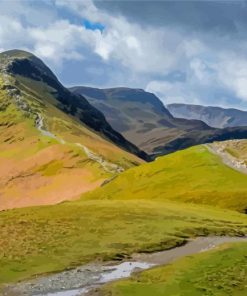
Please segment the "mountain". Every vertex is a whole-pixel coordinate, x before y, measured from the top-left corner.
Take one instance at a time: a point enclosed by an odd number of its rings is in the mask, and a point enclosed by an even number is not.
[[[54,103],[56,107],[80,120],[84,124],[104,137],[120,147],[145,159],[146,155],[136,147],[125,139],[121,134],[112,129],[106,120],[103,114],[94,107],[82,96],[74,95],[60,83],[48,67],[38,58],[28,53],[13,50],[8,52],[3,53],[1,58],[2,62],[5,67],[7,72],[24,79],[26,78],[36,82],[42,81],[50,90],[46,91],[51,93],[56,101]],[[30,81],[25,81],[21,81],[27,88]]]
[[[12,50],[0,54],[0,187],[0,209],[43,204],[50,204],[77,197],[82,193],[95,188],[125,169],[143,162],[140,158],[132,154],[133,153],[143,158],[147,158],[146,154],[129,142],[109,125],[102,113],[88,103],[84,97],[73,94],[62,85],[51,71],[40,59],[29,53],[17,50]]]
[[[107,119],[114,129],[121,133],[130,141],[146,152],[154,157],[158,155],[163,155],[181,149],[198,144],[220,140],[239,138],[247,138],[247,128],[231,128],[223,130],[210,127],[201,120],[191,120],[179,118],[174,118],[169,111],[158,98],[153,94],[140,89],[122,88],[99,89],[95,88],[77,86],[70,89],[73,93],[84,95],[89,101],[93,105],[98,109],[103,112]]]
[[[242,126],[247,126],[247,111],[240,110],[231,108],[227,109],[219,107],[207,106],[196,105],[175,103],[176,104],[170,104],[166,106],[167,108],[174,117],[179,118],[194,119],[201,120],[208,124],[209,126],[217,128],[233,127]]]

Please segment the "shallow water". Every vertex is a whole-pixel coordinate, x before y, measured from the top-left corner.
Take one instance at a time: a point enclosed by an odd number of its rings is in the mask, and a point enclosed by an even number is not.
[[[132,261],[122,262],[118,264],[107,263],[97,264],[90,264],[79,267],[73,270],[65,271],[59,273],[41,277],[30,281],[21,283],[8,287],[10,292],[14,292],[14,295],[41,296],[80,296],[85,295],[90,291],[104,284],[112,281],[130,277],[133,272],[138,271],[145,270],[155,266],[165,265],[179,258],[186,256],[195,254],[200,252],[204,252],[214,248],[223,243],[232,243],[236,242],[247,241],[247,237],[231,237],[199,237],[182,246],[159,252],[147,254],[140,253],[132,255]]]
[[[43,295],[48,296],[80,296],[88,292],[89,290],[85,288],[81,288],[81,289],[70,290],[57,292],[53,293],[43,294],[38,295],[40,296],[45,296]]]
[[[124,262],[120,264],[113,266],[109,266],[108,271],[107,270],[103,272],[100,281],[100,283],[107,283],[107,282],[123,278],[127,278],[128,277],[136,270],[145,270],[155,265],[151,263],[141,262]]]
[[[79,296],[83,295],[89,291],[91,289],[101,284],[103,284],[111,281],[120,279],[127,278],[136,270],[144,270],[154,266],[154,264],[142,262],[124,262],[117,265],[113,265],[105,267],[101,274],[97,279],[93,285],[89,287],[63,291],[52,293],[44,294],[40,294],[36,296]]]

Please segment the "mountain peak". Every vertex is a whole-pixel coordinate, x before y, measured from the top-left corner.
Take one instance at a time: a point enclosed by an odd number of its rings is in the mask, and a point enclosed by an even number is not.
[[[0,53],[0,56],[3,56],[11,58],[26,58],[35,57],[35,55],[29,52],[23,50],[15,49],[11,49],[13,50],[8,50]]]
[[[35,65],[43,68],[47,68],[41,59],[40,59],[32,53],[22,50],[15,49],[6,51],[0,53],[0,65],[8,65],[17,62],[29,61],[29,62],[34,64]]]
[[[42,60],[37,57],[33,54],[29,52],[21,50],[14,49],[0,53],[0,71],[8,74],[15,75],[19,75],[40,81],[42,80],[51,86],[60,84],[59,83],[56,77],[52,72],[42,61]]]

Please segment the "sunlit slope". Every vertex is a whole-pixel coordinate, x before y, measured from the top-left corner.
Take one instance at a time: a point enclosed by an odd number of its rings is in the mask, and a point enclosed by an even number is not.
[[[173,202],[130,201],[116,201],[99,200],[95,201],[82,201],[66,202],[58,205],[18,209],[0,212],[1,241],[0,246],[0,289],[2,283],[20,280],[41,273],[57,271],[73,267],[90,261],[101,260],[121,259],[138,251],[145,251],[149,252],[167,249],[184,243],[188,238],[203,235],[244,235],[247,230],[247,220],[246,215],[227,210],[218,209],[211,207]]]
[[[49,103],[49,96],[37,86],[32,89],[24,88],[20,81],[16,86],[16,81],[10,76],[0,74],[0,210],[11,208],[44,204],[51,204],[74,198],[85,192],[100,186],[105,181],[125,169],[142,162],[138,157],[124,151],[87,128],[68,115]]]
[[[239,296],[243,296],[247,295],[247,288],[246,290],[247,280],[246,276],[247,270],[246,260],[247,250],[247,242],[242,243],[236,243],[222,246],[213,251],[207,252],[184,258],[166,266],[155,268],[134,276],[129,280],[120,281],[109,285],[101,290],[96,296],[104,296],[108,295],[115,296],[148,296],[152,295],[159,296],[208,296],[212,295],[223,296],[234,295]]]
[[[85,198],[98,199],[122,199],[126,200],[131,199],[164,200],[172,200],[212,205],[244,211],[247,206],[247,175],[241,173],[225,165],[220,158],[212,153],[204,146],[196,146],[191,148],[158,158],[156,161],[128,170],[103,187],[85,196]]]

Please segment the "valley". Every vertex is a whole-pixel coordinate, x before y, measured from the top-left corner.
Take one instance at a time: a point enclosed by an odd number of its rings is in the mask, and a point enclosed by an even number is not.
[[[232,127],[228,129],[215,129],[198,120],[179,120],[173,117],[156,96],[143,90],[120,88],[102,90],[87,88],[80,94],[77,89],[66,89],[47,66],[35,56],[27,52],[15,50],[0,54],[0,227],[1,231],[0,248],[0,294],[5,296],[65,294],[60,295],[85,295],[85,290],[91,295],[175,295],[225,295],[243,290],[245,285],[245,267],[247,222],[246,211],[247,205],[246,166],[247,144],[245,127]],[[225,280],[222,282],[221,270],[225,271]],[[180,284],[187,288],[178,290]],[[112,279],[121,280],[112,283]]]
[[[119,263],[111,262],[97,263],[84,265],[74,269],[37,278],[27,282],[22,282],[18,284],[6,286],[4,293],[19,295],[27,295],[31,294],[38,295],[55,295],[66,296],[89,295],[102,294],[105,289],[105,285],[114,281],[130,277],[135,272],[139,272],[159,266],[166,265],[186,256],[190,256],[199,253],[206,252],[228,243],[234,248],[236,243],[242,243],[246,241],[247,237],[200,237],[190,241],[184,245],[168,250],[146,254],[144,253],[135,254],[126,260]],[[99,289],[103,286],[102,290]]]
[[[247,0],[232,1],[184,0],[0,0],[0,296],[247,296],[247,55],[246,51],[247,21]]]
[[[246,202],[243,197],[245,193],[246,175],[232,169],[221,162],[221,158],[209,152],[205,146],[198,146],[162,157],[151,163],[130,169],[99,189],[89,193],[83,194],[79,201],[67,202],[58,205],[17,209],[0,213],[1,235],[1,263],[0,274],[3,292],[7,283],[31,278],[35,275],[72,269],[90,262],[115,261],[128,260],[133,253],[150,253],[164,250],[182,245],[187,241],[198,236],[242,236],[246,235],[247,220],[246,215],[238,212],[244,211]],[[176,170],[177,164],[181,168],[182,161],[187,169],[190,165],[194,172],[193,183],[188,183],[185,172]],[[175,192],[164,183],[166,179],[175,181],[179,189],[175,196],[170,195]],[[25,240],[16,240],[24,233]],[[67,284],[65,276],[65,286],[70,285],[70,280]],[[190,170],[188,177],[193,177]],[[201,176],[207,177],[201,181]]]
[[[225,116],[232,124],[226,125],[211,125],[210,121],[202,121],[206,118],[196,116],[201,113],[195,110],[195,117],[191,116],[177,116],[175,112],[173,117],[172,106],[165,106],[159,98],[154,94],[141,89],[137,89],[122,87],[103,89],[81,86],[76,86],[69,89],[74,93],[85,96],[91,104],[102,112],[114,129],[121,133],[130,141],[150,155],[153,158],[195,145],[211,142],[233,139],[243,139],[247,138],[247,130],[244,119],[246,116],[245,112],[238,111],[234,112],[236,118],[243,118],[242,123]],[[220,120],[219,114],[217,115],[217,108],[212,118]]]
[[[65,202],[60,205],[26,208],[0,212],[1,238],[1,256],[0,260],[1,264],[0,273],[1,284],[13,282],[30,278],[36,275],[72,269],[80,265],[91,262],[127,259],[132,254],[138,252],[150,253],[164,250],[181,245],[191,238],[199,236],[218,235],[245,236],[247,224],[246,216],[234,211],[207,206],[202,206],[177,202],[132,201],[82,201]]]

